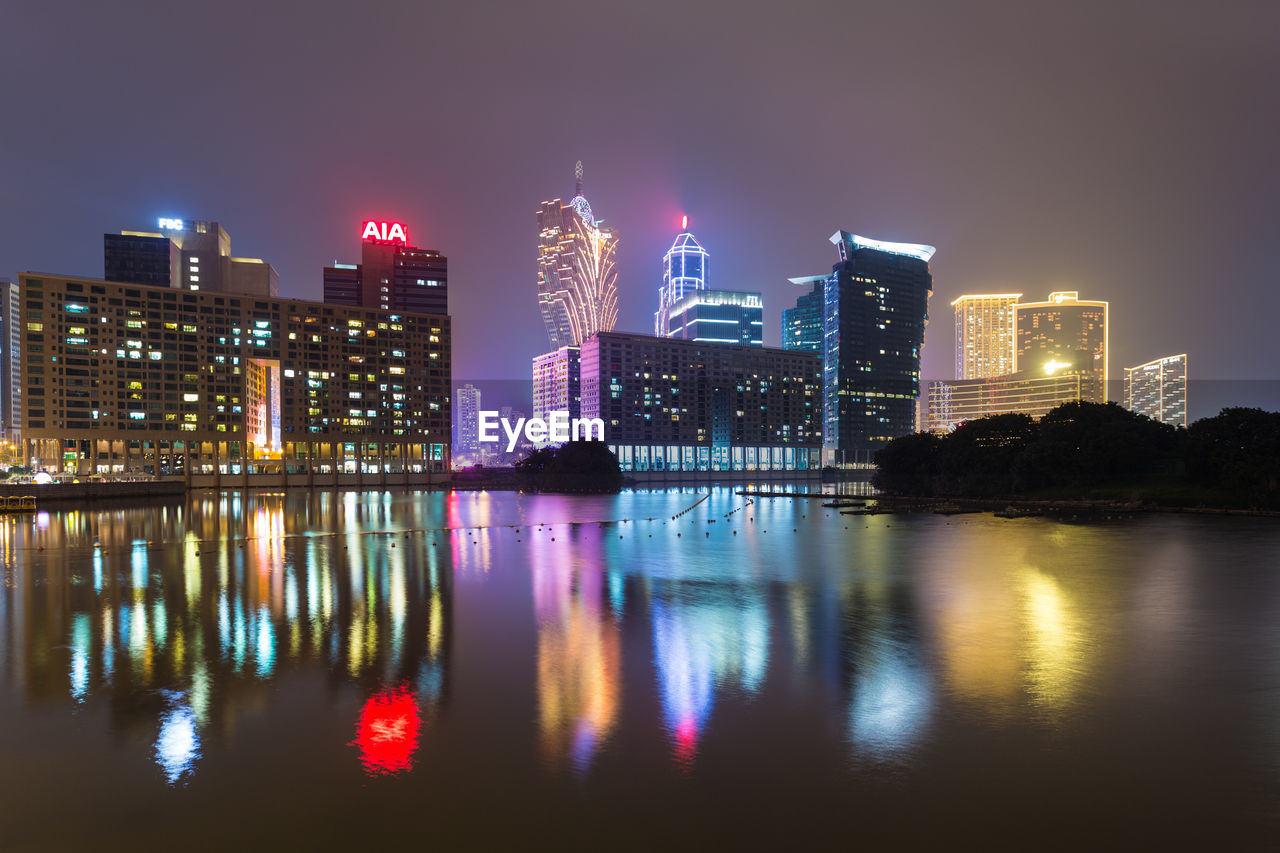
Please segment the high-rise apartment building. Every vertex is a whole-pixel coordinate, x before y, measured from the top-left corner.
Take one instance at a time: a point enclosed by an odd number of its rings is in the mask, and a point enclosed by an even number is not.
[[[688,292],[669,306],[669,324],[667,337],[715,343],[733,343],[758,346],[763,346],[763,310],[761,293],[755,292],[712,290],[698,290]]]
[[[231,257],[229,234],[216,222],[160,218],[157,231],[129,231],[104,235],[104,278],[109,281],[184,289],[247,294],[271,298],[278,296],[279,280],[274,268],[260,259]]]
[[[368,221],[362,225],[361,264],[337,263],[324,269],[324,299],[326,303],[394,311],[434,314],[448,314],[448,259],[435,250],[409,246],[406,227],[398,222]]]
[[[1015,306],[1021,296],[1017,293],[965,295],[951,302],[955,312],[955,378],[966,380],[1010,375],[1015,372]]]
[[[22,334],[20,316],[19,285],[7,280],[0,280],[0,357],[0,433],[0,441],[5,443],[3,457],[7,462],[13,459],[11,451],[20,443],[22,398],[21,365],[21,352]]]
[[[1108,374],[1108,302],[1081,300],[1075,290],[1050,293],[1047,301],[1035,303],[1018,303],[1014,306],[1016,335],[1014,371],[1031,374],[1049,375],[1070,364],[1082,371],[1081,399],[1091,402],[1106,402]]]
[[[454,390],[455,430],[455,439],[454,456],[456,461],[475,462],[482,449],[479,440],[479,413],[481,409],[481,390],[469,383]]]
[[[87,473],[128,470],[210,477],[265,474],[306,486],[316,473],[360,477],[447,471],[450,456],[450,317],[235,294],[24,273],[19,276],[23,314],[21,385],[26,391],[22,414],[23,457],[48,470]]]
[[[895,437],[912,433],[916,426],[916,402],[920,394],[920,358],[933,283],[928,263],[936,250],[930,245],[877,241],[839,230],[829,239],[837,247],[839,259],[824,283],[823,383],[824,389],[823,431],[824,463],[835,465],[868,463],[871,453]]]
[[[687,229],[688,216],[682,219],[682,231],[677,237],[663,259],[662,284],[659,291],[659,307],[655,315],[655,337],[689,337],[678,333],[683,324],[672,319],[672,306],[694,292],[707,289],[709,254]]]
[[[824,318],[824,292],[827,275],[792,278],[788,280],[793,284],[808,286],[811,290],[797,298],[795,307],[782,311],[782,349],[796,349],[818,353],[823,352]]]
[[[1186,353],[1162,358],[1134,367],[1125,367],[1124,386],[1124,404],[1126,408],[1167,424],[1184,427],[1188,426],[1187,391],[1188,376]]]
[[[538,298],[539,308],[553,350],[566,346],[580,346],[583,340],[600,331],[612,331],[617,320],[616,251],[618,238],[615,229],[606,227],[603,219],[596,219],[589,203],[583,194],[582,165],[580,160],[576,166],[576,194],[567,205],[557,199],[542,202],[536,214],[539,237],[538,260]]]
[[[533,357],[533,417],[546,420],[552,412],[567,411],[571,419],[580,416],[581,395],[580,388],[580,348],[567,346]]]
[[[599,418],[604,421],[605,440],[617,455],[624,471],[718,472],[816,470],[820,465],[822,405],[820,357],[810,353],[732,344],[707,343],[620,333],[599,333],[586,341],[581,348],[581,418]]]

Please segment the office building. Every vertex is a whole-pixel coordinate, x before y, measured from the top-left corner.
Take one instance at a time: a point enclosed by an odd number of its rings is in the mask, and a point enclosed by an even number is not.
[[[1125,368],[1124,383],[1124,406],[1135,412],[1170,425],[1188,427],[1187,390],[1187,354],[1181,354],[1157,359],[1139,366]]]
[[[19,277],[25,324],[20,386],[26,389],[22,426],[25,459],[52,472],[100,473],[130,471],[189,476],[195,485],[217,485],[222,476],[269,474],[290,485],[311,485],[316,474],[331,475],[327,482],[358,483],[364,477],[447,471],[450,452],[450,319],[446,316],[395,312],[284,299],[23,273]]]
[[[558,198],[543,202],[536,213],[539,236],[538,261],[538,302],[552,351],[566,346],[580,346],[583,340],[600,331],[612,331],[617,320],[616,251],[618,238],[615,229],[606,227],[603,219],[597,219],[583,193],[582,162],[576,164],[576,195],[567,205]]]
[[[763,310],[761,293],[755,292],[712,290],[696,290],[688,292],[669,306],[669,324],[667,337],[704,342],[741,344],[763,346]]]
[[[994,377],[937,381],[928,383],[926,411],[923,428],[928,431],[948,431],[965,422],[1001,414],[1018,413],[1038,419],[1057,406],[1080,399],[1082,374],[1074,372],[1062,372],[1044,376],[1020,373]]]
[[[14,449],[19,446],[21,431],[22,387],[21,376],[21,353],[22,333],[20,319],[19,285],[7,280],[0,280],[0,383],[0,442],[4,442],[3,451],[0,457],[5,462],[15,462]]]
[[[580,416],[580,348],[566,346],[533,358],[533,417],[546,420],[552,412],[567,411],[572,419]]]
[[[659,307],[655,315],[655,337],[679,337],[691,339],[689,335],[679,334],[682,323],[673,319],[672,307],[690,294],[707,289],[709,254],[687,229],[688,216],[682,218],[682,231],[677,237],[663,259],[662,284],[659,291]]]
[[[396,222],[368,221],[361,226],[361,264],[346,264],[337,262],[324,269],[324,299],[325,303],[409,313],[448,314],[448,259],[435,250],[410,246],[405,225]]]
[[[809,291],[798,297],[795,307],[782,311],[782,349],[797,349],[821,354],[823,350],[824,322],[824,292],[827,275],[790,278],[790,283],[809,287]]]
[[[916,427],[916,402],[920,394],[920,354],[928,317],[928,300],[933,288],[929,262],[936,249],[928,245],[877,241],[839,230],[829,239],[837,247],[838,261],[824,283],[823,385],[824,391],[824,463],[838,466],[869,464],[872,452],[896,437],[912,433]]]
[[[456,415],[454,440],[455,444],[453,451],[455,462],[464,464],[477,462],[483,448],[479,441],[479,416],[482,406],[480,389],[469,383],[455,389],[453,402]]]
[[[1091,402],[1105,402],[1108,376],[1108,302],[1080,300],[1077,291],[1050,293],[1047,301],[1035,303],[1018,303],[1014,306],[1016,336],[1014,370],[1020,372],[1052,371],[1060,364],[1077,365],[1086,372],[1082,378],[1081,399]]]
[[[606,441],[616,454],[624,471],[715,472],[774,471],[816,471],[820,466],[822,396],[820,357],[810,353],[735,344],[707,343],[620,333],[600,333],[585,341],[581,349],[581,417],[602,419]]]
[[[955,314],[955,375],[957,379],[968,380],[1009,375],[1015,372],[1015,306],[1021,296],[1017,293],[968,295],[962,296],[952,302]]]
[[[157,231],[129,231],[104,235],[104,278],[109,281],[201,291],[248,294],[275,299],[279,291],[278,275],[272,266],[257,258],[238,258],[231,255],[229,234],[216,222],[160,218]]]

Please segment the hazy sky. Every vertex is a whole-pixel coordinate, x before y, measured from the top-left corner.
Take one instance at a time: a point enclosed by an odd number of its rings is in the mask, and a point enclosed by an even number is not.
[[[359,260],[359,224],[368,217],[406,222],[412,242],[449,256],[455,378],[528,378],[530,357],[548,347],[536,304],[536,204],[572,194],[574,161],[585,162],[587,195],[596,213],[619,230],[620,330],[651,332],[663,256],[684,214],[711,256],[712,286],[764,291],[767,345],[779,345],[779,312],[798,296],[787,277],[830,271],[834,230],[937,246],[924,372],[928,378],[953,375],[951,300],[965,292],[1018,290],[1035,299],[1060,288],[1111,301],[1112,369],[1187,350],[1197,378],[1272,378],[1280,357],[1280,4],[1273,2],[686,2],[359,2],[3,2],[5,45],[0,76],[0,276],[27,269],[101,277],[103,232],[153,227],[158,216],[219,220],[231,234],[234,255],[262,257],[278,267],[283,295],[319,299],[325,263]]]

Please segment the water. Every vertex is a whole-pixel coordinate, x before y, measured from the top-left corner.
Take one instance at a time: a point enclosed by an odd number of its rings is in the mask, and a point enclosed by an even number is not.
[[[55,850],[76,847],[358,849],[375,841],[423,840],[437,848],[638,848],[955,845],[1038,847],[1263,844],[1280,839],[1280,525],[1273,519],[1153,516],[1090,524],[983,516],[842,516],[811,501],[761,498],[752,506],[728,489],[685,489],[588,498],[505,493],[241,494],[195,497],[188,505],[44,513],[0,525],[0,849]]]

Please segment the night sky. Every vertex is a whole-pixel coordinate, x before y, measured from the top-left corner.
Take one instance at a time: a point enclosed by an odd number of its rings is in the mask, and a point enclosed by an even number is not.
[[[586,194],[597,214],[621,231],[619,329],[651,333],[662,259],[684,213],[711,256],[712,287],[764,291],[767,345],[779,345],[779,314],[799,294],[786,278],[829,271],[836,254],[827,237],[836,229],[938,246],[924,372],[931,379],[953,375],[951,300],[965,292],[1018,290],[1034,300],[1060,288],[1111,301],[1112,373],[1154,357],[1188,351],[1194,378],[1275,378],[1280,306],[1280,4],[1273,2],[1064,3],[654,2],[68,3],[7,1],[0,85],[0,277],[26,270],[101,277],[103,232],[153,228],[158,216],[218,220],[231,232],[233,255],[263,257],[279,269],[282,295],[319,300],[325,263],[359,261],[359,225],[366,218],[402,220],[413,243],[449,256],[455,378],[528,378],[530,357],[548,347],[536,304],[536,204],[572,194],[574,161],[586,164]]]

